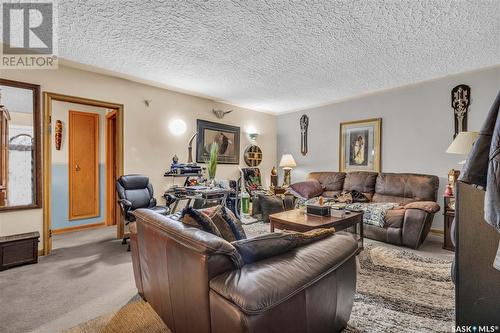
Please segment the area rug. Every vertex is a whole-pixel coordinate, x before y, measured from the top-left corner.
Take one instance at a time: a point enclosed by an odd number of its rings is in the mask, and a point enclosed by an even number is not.
[[[454,287],[450,275],[451,261],[421,256],[407,250],[370,245],[358,256],[359,264],[357,286],[357,291],[349,325],[345,332],[380,332],[393,333],[416,332],[451,332],[454,322]]]
[[[449,276],[451,261],[420,256],[404,249],[394,249],[376,245],[370,245],[358,256],[359,262],[357,289],[354,305],[349,324],[344,333],[371,332],[397,333],[406,332],[451,332],[454,318],[454,287]],[[138,297],[117,312],[100,317],[65,331],[65,333],[140,333],[159,333],[170,332],[152,308]]]

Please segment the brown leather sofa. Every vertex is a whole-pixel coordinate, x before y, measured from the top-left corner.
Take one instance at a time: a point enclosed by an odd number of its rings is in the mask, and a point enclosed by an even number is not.
[[[141,209],[136,211],[137,231],[131,234],[131,247],[135,279],[138,290],[174,333],[185,332],[195,333],[202,332],[339,332],[345,327],[352,309],[356,282],[356,258],[357,243],[352,234],[339,232],[327,238],[282,254],[240,267],[235,261],[238,252],[231,244],[223,239],[153,212]]]
[[[434,215],[440,208],[436,202],[439,180],[438,176],[418,174],[398,173],[352,172],[348,173],[338,172],[313,172],[308,175],[308,179],[316,179],[324,186],[323,196],[332,197],[339,194],[343,191],[355,190],[363,193],[373,202],[377,203],[384,202],[393,202],[402,204],[402,209],[389,210],[386,215],[384,228],[378,226],[365,224],[364,229],[365,236],[369,238],[416,249],[423,243],[431,227]]]

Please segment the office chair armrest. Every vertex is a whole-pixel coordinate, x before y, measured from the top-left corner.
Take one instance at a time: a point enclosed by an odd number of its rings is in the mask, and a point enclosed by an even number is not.
[[[126,199],[119,199],[118,202],[120,205],[123,205],[123,207],[131,208],[132,207],[132,203]]]
[[[119,199],[118,202],[121,206],[122,204],[123,209],[126,211],[130,210],[131,206],[132,208],[132,204],[129,200],[123,199]]]

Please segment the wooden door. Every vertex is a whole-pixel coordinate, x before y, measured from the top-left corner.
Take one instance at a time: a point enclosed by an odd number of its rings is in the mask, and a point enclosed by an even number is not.
[[[99,216],[99,114],[75,111],[69,111],[69,199],[69,220],[95,217]]]

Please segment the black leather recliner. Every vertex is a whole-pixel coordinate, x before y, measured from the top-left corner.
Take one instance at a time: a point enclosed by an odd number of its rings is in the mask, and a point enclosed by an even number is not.
[[[157,202],[154,196],[153,188],[147,176],[135,174],[125,175],[118,178],[116,182],[116,188],[119,199],[118,202],[122,210],[122,213],[127,225],[129,225],[129,229],[134,228],[136,219],[133,213],[135,209],[144,208],[149,209],[163,215],[169,214],[170,209],[165,206],[157,206]],[[129,236],[123,237],[123,244],[126,244]],[[128,250],[130,250],[130,246],[129,244]]]

